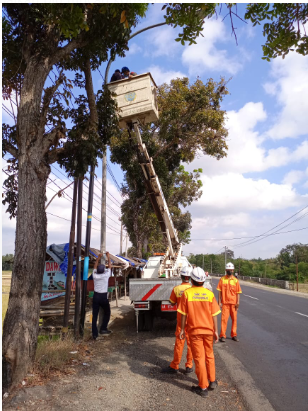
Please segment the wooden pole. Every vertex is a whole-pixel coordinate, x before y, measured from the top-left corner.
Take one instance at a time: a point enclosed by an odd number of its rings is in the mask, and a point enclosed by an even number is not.
[[[74,181],[72,213],[71,222],[70,237],[69,241],[68,264],[66,283],[65,305],[64,310],[64,315],[63,326],[62,333],[68,332],[69,309],[70,305],[71,289],[71,285],[73,266],[74,247],[75,235],[76,213],[77,197],[78,185],[78,181],[76,178]]]
[[[77,223],[77,236],[76,259],[77,261],[76,266],[76,278],[75,301],[75,307],[74,326],[74,330],[75,338],[78,339],[80,330],[80,308],[81,286],[81,246],[82,224],[82,204],[83,182],[82,176],[78,181],[78,200]]]
[[[81,325],[80,332],[82,336],[84,333],[85,314],[86,306],[87,284],[88,277],[89,259],[91,232],[92,213],[93,203],[94,179],[94,167],[91,165],[90,174],[89,190],[88,199],[87,225],[86,228],[86,237],[85,252],[84,261],[83,284],[82,296],[81,313]]]

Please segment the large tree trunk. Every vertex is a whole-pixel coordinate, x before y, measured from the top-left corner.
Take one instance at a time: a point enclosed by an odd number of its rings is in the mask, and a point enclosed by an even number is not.
[[[47,229],[47,222],[45,210],[46,190],[47,179],[50,171],[42,145],[43,139],[43,130],[39,103],[49,68],[45,65],[32,61],[26,71],[18,115],[18,202],[16,228],[15,253],[9,302],[3,328],[3,355],[2,359],[3,391],[15,386],[25,377],[34,359],[36,350],[39,325],[40,304],[46,251]]]

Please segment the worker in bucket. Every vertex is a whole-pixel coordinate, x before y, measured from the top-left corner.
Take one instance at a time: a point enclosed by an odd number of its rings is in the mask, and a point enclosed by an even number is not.
[[[93,305],[92,330],[92,335],[94,340],[96,340],[98,336],[97,320],[99,312],[100,307],[102,307],[104,311],[103,319],[101,327],[99,333],[103,335],[108,335],[112,332],[107,329],[108,324],[110,319],[110,304],[108,298],[108,282],[111,275],[111,265],[109,252],[106,252],[107,262],[107,266],[99,263],[103,254],[99,254],[95,262],[93,273],[94,286]]]
[[[116,69],[111,78],[110,82],[119,81],[117,80],[122,80],[123,78],[123,77],[119,69]]]
[[[132,78],[138,74],[135,72],[130,72],[129,68],[127,67],[123,67],[121,72],[124,79],[125,78]]]
[[[231,336],[232,340],[238,342],[239,340],[237,336],[237,312],[239,307],[240,299],[240,294],[242,291],[238,279],[233,275],[234,271],[234,265],[230,262],[226,264],[226,275],[221,278],[218,284],[217,289],[219,292],[218,297],[218,301],[219,305],[222,310],[221,322],[220,341],[225,343],[226,336],[226,332],[229,316],[231,316],[232,323],[231,332]]]
[[[174,374],[178,373],[179,367],[181,360],[186,338],[187,346],[187,355],[185,367],[186,367],[186,374],[193,372],[193,359],[191,350],[190,345],[189,338],[185,330],[185,338],[181,340],[179,336],[181,329],[181,314],[177,312],[177,322],[175,335],[176,337],[174,349],[174,356],[173,361],[169,364],[171,365],[162,371],[164,372]],[[192,269],[190,266],[184,266],[180,273],[182,281],[180,285],[174,287],[172,291],[169,299],[172,306],[179,303],[180,299],[182,295],[185,290],[191,287],[190,280],[191,273]]]
[[[218,342],[218,336],[217,315],[221,312],[218,305],[213,292],[203,287],[206,277],[202,268],[197,267],[192,270],[191,279],[192,287],[185,290],[182,296],[177,310],[181,315],[181,325],[180,338],[184,339],[186,327],[189,338],[193,357],[195,364],[195,370],[198,380],[198,386],[192,386],[192,391],[204,398],[208,396],[208,389],[212,390],[217,387],[213,346],[213,341]]]

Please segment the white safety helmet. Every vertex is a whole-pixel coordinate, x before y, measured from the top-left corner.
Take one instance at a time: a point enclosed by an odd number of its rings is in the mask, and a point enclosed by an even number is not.
[[[233,263],[229,263],[231,262],[227,263],[225,269],[228,270],[234,270],[234,266]]]
[[[195,268],[194,268],[191,274],[191,278],[195,281],[200,283],[204,283],[206,279],[206,276],[203,269],[201,267],[197,267]]]
[[[181,276],[189,277],[191,276],[192,268],[193,267],[189,266],[186,265],[182,267],[180,273]]]

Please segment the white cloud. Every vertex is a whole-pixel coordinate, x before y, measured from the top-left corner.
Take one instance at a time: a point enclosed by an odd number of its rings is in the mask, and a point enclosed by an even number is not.
[[[266,179],[255,180],[236,173],[225,173],[227,174],[209,177],[204,175],[201,178],[203,184],[203,189],[204,193],[198,202],[198,206],[202,207],[206,207],[213,210],[226,210],[229,212],[245,212],[255,210],[278,210],[301,205],[304,200],[288,185],[271,183]]]
[[[307,119],[308,107],[308,61],[301,55],[290,53],[284,60],[280,58],[275,59],[271,64],[271,76],[275,79],[271,82],[264,83],[264,88],[267,93],[276,97],[278,103],[281,108],[280,112],[274,120],[274,123],[267,133],[268,136],[274,139],[293,138],[308,134],[308,123]]]
[[[143,50],[142,49],[139,45],[136,44],[138,43],[129,43],[129,50],[126,54],[126,57],[132,55],[139,53]]]
[[[207,175],[221,175],[228,172],[242,173],[259,172],[267,170],[271,168],[277,168],[288,164],[295,163],[308,158],[308,141],[304,140],[298,146],[291,149],[287,147],[280,147],[266,150],[263,145],[266,136],[255,131],[260,122],[267,120],[267,114],[264,109],[262,103],[257,103],[249,102],[242,107],[239,111],[231,111],[227,112],[227,120],[226,124],[229,134],[227,140],[228,147],[227,157],[218,161],[205,155],[196,160],[188,167],[189,169],[200,168],[206,169]]]
[[[162,26],[154,29],[150,31],[146,38],[145,43],[147,46],[145,56],[158,57],[164,56],[170,58],[174,57],[176,53],[180,52],[183,47],[180,43],[175,41],[177,36],[177,32],[172,27],[168,26]]]
[[[295,170],[290,170],[285,176],[283,180],[283,183],[291,186],[300,182],[305,176],[305,171]]]
[[[148,68],[147,71],[151,73],[157,85],[170,82],[170,80],[178,78],[186,77],[188,76],[179,71],[167,70],[165,71],[158,66],[154,65]]]
[[[225,71],[231,74],[235,74],[241,69],[243,65],[240,61],[239,57],[230,56],[226,50],[217,48],[216,44],[230,41],[230,37],[226,34],[226,25],[221,21],[213,19],[205,21],[202,33],[204,37],[199,37],[196,44],[186,47],[182,55],[182,61],[184,65],[188,66],[189,74],[192,75],[202,74],[209,70]],[[246,59],[243,49],[241,55],[242,57],[242,61]]]

